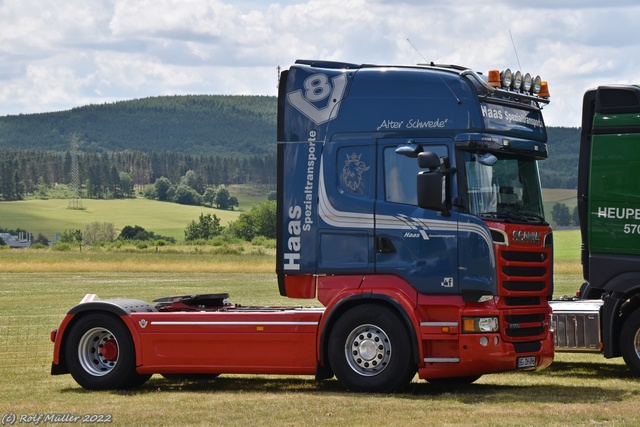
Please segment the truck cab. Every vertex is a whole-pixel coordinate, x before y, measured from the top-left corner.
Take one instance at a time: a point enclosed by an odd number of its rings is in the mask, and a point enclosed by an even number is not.
[[[281,295],[297,298],[317,298],[326,308],[325,323],[360,304],[386,305],[400,314],[412,339],[412,355],[421,378],[475,378],[485,373],[517,369],[538,369],[550,365],[553,353],[548,299],[552,296],[552,233],[544,217],[537,162],[547,157],[546,130],[540,108],[549,101],[546,85],[526,74],[492,71],[487,77],[463,67],[447,65],[384,66],[301,60],[282,74],[280,82],[278,126],[279,193],[277,270]],[[319,362],[331,364],[325,343],[319,339]]]

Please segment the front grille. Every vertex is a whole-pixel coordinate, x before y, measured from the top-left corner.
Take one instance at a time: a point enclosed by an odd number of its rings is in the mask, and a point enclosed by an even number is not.
[[[503,340],[513,343],[518,353],[531,353],[540,351],[541,347],[540,341],[546,339],[549,328],[549,318],[550,310],[546,301],[551,291],[551,249],[546,247],[525,245],[496,245],[497,259],[499,266],[499,290],[501,297],[498,301],[498,305],[501,310],[500,326]]]
[[[505,305],[512,307],[513,306],[534,306],[540,304],[540,297],[505,297],[504,300]]]
[[[546,333],[545,313],[531,313],[529,314],[509,314],[504,316],[504,323],[503,323],[505,335],[512,338],[540,336]]]
[[[539,277],[544,276],[547,270],[545,267],[531,267],[509,266],[504,266],[502,269],[503,273],[509,276]]]
[[[536,352],[540,351],[542,347],[542,343],[539,341],[534,341],[532,342],[519,342],[513,343],[514,349],[516,353],[525,353]]]
[[[502,256],[505,260],[509,261],[526,262],[542,262],[546,260],[547,256],[545,253],[539,252],[523,252],[507,251],[503,251]]]
[[[508,280],[503,282],[504,288],[511,291],[540,291],[545,289],[546,283],[543,281],[516,281]]]
[[[513,338],[518,337],[532,336],[539,335],[544,333],[544,327],[538,327],[536,328],[511,329],[506,331],[506,335]]]
[[[544,320],[544,316],[539,314],[526,314],[522,315],[505,315],[505,321],[511,324],[516,323],[532,323],[536,322],[539,323]]]

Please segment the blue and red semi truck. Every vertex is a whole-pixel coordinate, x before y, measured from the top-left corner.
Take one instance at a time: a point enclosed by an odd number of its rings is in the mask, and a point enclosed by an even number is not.
[[[491,70],[486,76],[463,67],[446,65],[388,66],[300,60],[281,74],[278,101],[278,234],[276,268],[279,289],[283,297],[317,299],[324,307],[239,307],[228,302],[226,293],[162,298],[154,303],[124,299],[101,300],[92,294],[70,310],[51,337],[55,344],[51,374],[70,373],[80,385],[91,390],[129,387],[143,384],[151,375],[288,374],[314,375],[318,380],[335,376],[341,385],[353,391],[389,392],[402,389],[416,376],[431,381],[473,382],[483,374],[544,368],[552,362],[554,350],[549,301],[552,294],[552,231],[544,219],[537,161],[547,158],[546,131],[541,111],[549,99],[546,83],[526,73]]]

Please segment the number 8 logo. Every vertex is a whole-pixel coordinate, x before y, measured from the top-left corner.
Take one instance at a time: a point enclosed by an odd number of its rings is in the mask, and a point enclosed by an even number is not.
[[[311,101],[314,102],[320,101],[328,96],[331,92],[332,88],[328,81],[327,75],[323,74],[316,74],[309,77],[304,81],[303,85],[306,91],[305,94],[306,98]]]
[[[290,104],[318,125],[336,118],[338,113],[340,102],[343,98],[347,82],[346,74],[340,74],[332,78],[330,82],[326,74],[318,73],[308,77],[303,81],[304,95],[302,90],[296,90],[287,94],[287,98]],[[326,105],[320,108],[311,103],[323,100],[330,96],[330,98]]]

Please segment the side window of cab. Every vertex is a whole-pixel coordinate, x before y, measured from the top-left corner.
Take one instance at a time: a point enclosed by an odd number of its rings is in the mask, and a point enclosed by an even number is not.
[[[407,156],[396,153],[396,146],[389,146],[384,148],[383,154],[384,168],[384,200],[387,202],[411,205],[417,205],[417,175],[421,170],[418,166],[417,158]],[[442,145],[423,145],[423,151],[432,151],[439,157],[448,156],[448,151],[446,146]]]

